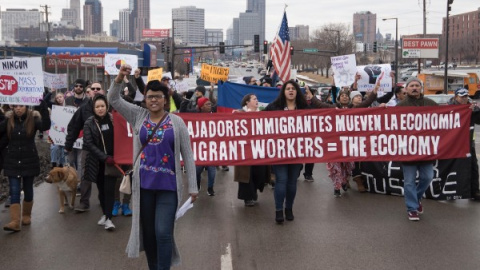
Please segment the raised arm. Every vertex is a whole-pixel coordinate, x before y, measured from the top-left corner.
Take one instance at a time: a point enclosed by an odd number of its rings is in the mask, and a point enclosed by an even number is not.
[[[113,84],[109,88],[107,97],[109,101],[111,106],[121,114],[131,125],[135,126],[136,122],[136,117],[144,111],[145,109],[134,104],[128,102],[121,98],[120,93],[125,86],[123,82],[125,76],[130,74],[131,68],[129,65],[123,65],[120,69],[119,73],[115,79]]]

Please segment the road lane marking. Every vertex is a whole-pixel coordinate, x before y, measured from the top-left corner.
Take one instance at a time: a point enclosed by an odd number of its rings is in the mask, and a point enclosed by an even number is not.
[[[226,252],[225,254],[221,256],[221,270],[233,270],[232,258],[231,253],[231,245],[232,244],[228,243],[226,248]]]

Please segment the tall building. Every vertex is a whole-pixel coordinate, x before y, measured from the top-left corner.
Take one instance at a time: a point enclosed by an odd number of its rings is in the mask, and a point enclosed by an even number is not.
[[[130,34],[131,34],[131,26],[130,28],[131,19],[130,21],[131,15],[131,10],[129,9],[124,9],[119,11],[119,29],[118,37],[120,41],[122,41],[127,42],[132,41]]]
[[[101,2],[98,0],[85,0],[84,11],[83,9],[84,15],[84,30],[85,36],[96,34],[101,34],[103,31],[102,23],[103,25],[103,10]]]
[[[112,23],[110,25],[110,36],[117,37],[119,37],[119,20],[112,20]]]
[[[138,43],[141,41],[142,35],[144,29],[150,29],[150,0],[133,0],[133,9],[131,15],[131,22],[130,30],[131,28],[130,36],[130,40]],[[130,0],[129,5],[131,5],[132,0]]]
[[[244,45],[253,45],[254,41],[254,35],[259,35],[261,41],[262,39],[260,30],[258,26],[260,23],[261,19],[258,13],[253,13],[248,10],[244,13],[239,13],[239,43],[237,44]],[[253,47],[250,48],[253,50]]]
[[[376,14],[374,14],[369,11],[361,11],[363,12],[358,12],[353,15],[353,31],[355,38],[356,42],[366,43],[368,48],[372,48],[371,44],[375,41],[376,35]]]
[[[476,62],[480,61],[480,7],[477,10],[456,15],[449,15],[449,37],[448,41],[449,61],[456,61],[460,62],[466,60]],[[442,34],[441,38],[444,42],[440,42],[440,46],[446,43],[446,18],[443,18]],[[440,48],[440,53],[444,55],[445,48]]]
[[[80,7],[80,0],[70,0],[70,8],[66,9],[62,9],[62,16],[61,20],[63,25],[67,25],[76,28],[81,28]]]
[[[296,40],[309,40],[309,26],[307,25],[297,25],[294,27],[289,27],[289,31],[290,39],[291,41]]]
[[[14,41],[15,37],[15,29],[22,27],[34,27],[32,28],[40,27],[44,23],[44,19],[42,13],[37,9],[25,10],[27,9],[7,9],[1,12],[1,24],[2,40],[7,41]]]
[[[266,11],[266,0],[247,0],[247,12],[248,10],[253,13],[257,13],[259,16],[259,25],[256,27],[260,28],[258,32],[260,36],[260,40],[262,43],[264,39],[265,41],[265,29],[266,25],[265,21]]]
[[[219,45],[219,42],[223,42],[224,40],[223,33],[223,29],[205,29],[205,44],[208,45]]]
[[[234,45],[238,45],[240,44],[239,39],[239,18],[234,18],[233,21],[233,27],[232,31],[233,37],[232,42]]]
[[[196,44],[198,45],[205,44],[205,16],[204,9],[200,9],[193,6],[186,6],[178,8],[172,9],[172,19],[174,24],[173,29],[175,42],[192,45]]]

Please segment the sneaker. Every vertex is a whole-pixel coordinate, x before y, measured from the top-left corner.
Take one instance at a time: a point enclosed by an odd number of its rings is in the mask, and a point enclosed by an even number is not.
[[[115,227],[113,223],[110,219],[106,219],[105,224],[105,230],[112,231],[116,228]]]
[[[76,193],[76,197],[77,197],[81,196],[81,192],[80,185],[77,185]]]
[[[105,215],[103,215],[99,221],[96,223],[100,226],[104,226],[107,219]]]
[[[409,211],[408,214],[408,219],[411,221],[419,221],[420,219],[417,211]]]
[[[343,183],[345,184],[342,184],[342,189],[346,192],[348,188],[348,187],[347,183]]]
[[[419,202],[419,206],[417,210],[418,215],[419,214],[423,214],[423,206],[420,200]]]
[[[215,192],[214,192],[213,188],[208,188],[207,191],[208,196],[215,196]]]
[[[132,214],[132,210],[130,209],[128,204],[122,204],[121,206],[122,210],[122,214],[125,216],[131,216]]]
[[[222,168],[222,171],[229,171],[229,167],[227,166],[222,166],[221,170]]]
[[[338,198],[341,197],[341,194],[339,189],[334,189],[334,196]]]
[[[120,207],[121,206],[120,201],[115,201],[112,212],[112,216],[116,216],[114,217],[118,216],[119,211]]]
[[[313,176],[310,175],[306,176],[308,175],[304,175],[304,177],[305,181],[309,182],[313,182],[314,180]]]
[[[251,207],[255,206],[255,201],[253,200],[244,200],[245,206],[247,207]]]
[[[89,207],[87,207],[83,205],[79,205],[79,206],[74,208],[75,212],[79,213],[83,213],[84,212],[89,211]]]

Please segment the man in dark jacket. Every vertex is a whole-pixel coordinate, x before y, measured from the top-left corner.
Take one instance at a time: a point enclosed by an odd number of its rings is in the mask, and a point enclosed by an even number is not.
[[[404,194],[409,220],[414,221],[420,221],[419,214],[423,214],[423,208],[421,203],[421,199],[433,179],[433,161],[416,161],[414,162],[403,162],[402,166],[404,178]],[[417,77],[412,77],[407,80],[405,87],[408,96],[402,101],[397,104],[397,106],[437,106],[438,104],[434,101],[423,96],[422,92],[423,84]],[[419,173],[419,182],[417,186],[416,182],[417,170]]]
[[[475,135],[474,137],[475,124],[480,124],[480,108],[473,104],[470,104],[468,97],[469,91],[464,88],[460,88],[455,91],[455,96],[447,103],[452,105],[469,104],[471,105],[472,113],[470,124],[470,156],[471,167],[470,172],[471,180],[471,195],[473,200],[480,201],[479,173],[479,169],[475,146]]]
[[[85,93],[86,82],[82,79],[77,79],[75,82],[73,92],[74,95],[69,97],[65,98],[65,105],[68,106],[73,106],[78,108],[79,107],[87,101],[87,97]]]
[[[86,102],[78,108],[72,117],[67,127],[67,134],[64,148],[68,155],[69,163],[75,165],[78,177],[81,180],[80,185],[80,191],[81,195],[79,204],[74,210],[78,212],[84,212],[89,210],[89,200],[91,193],[91,181],[85,181],[83,175],[84,163],[86,156],[86,151],[79,149],[74,149],[73,146],[78,137],[82,137],[81,134],[85,122],[89,117],[93,115],[93,103],[91,98],[87,98]],[[91,87],[92,91],[94,91],[95,95],[106,95],[100,83],[93,83]]]

